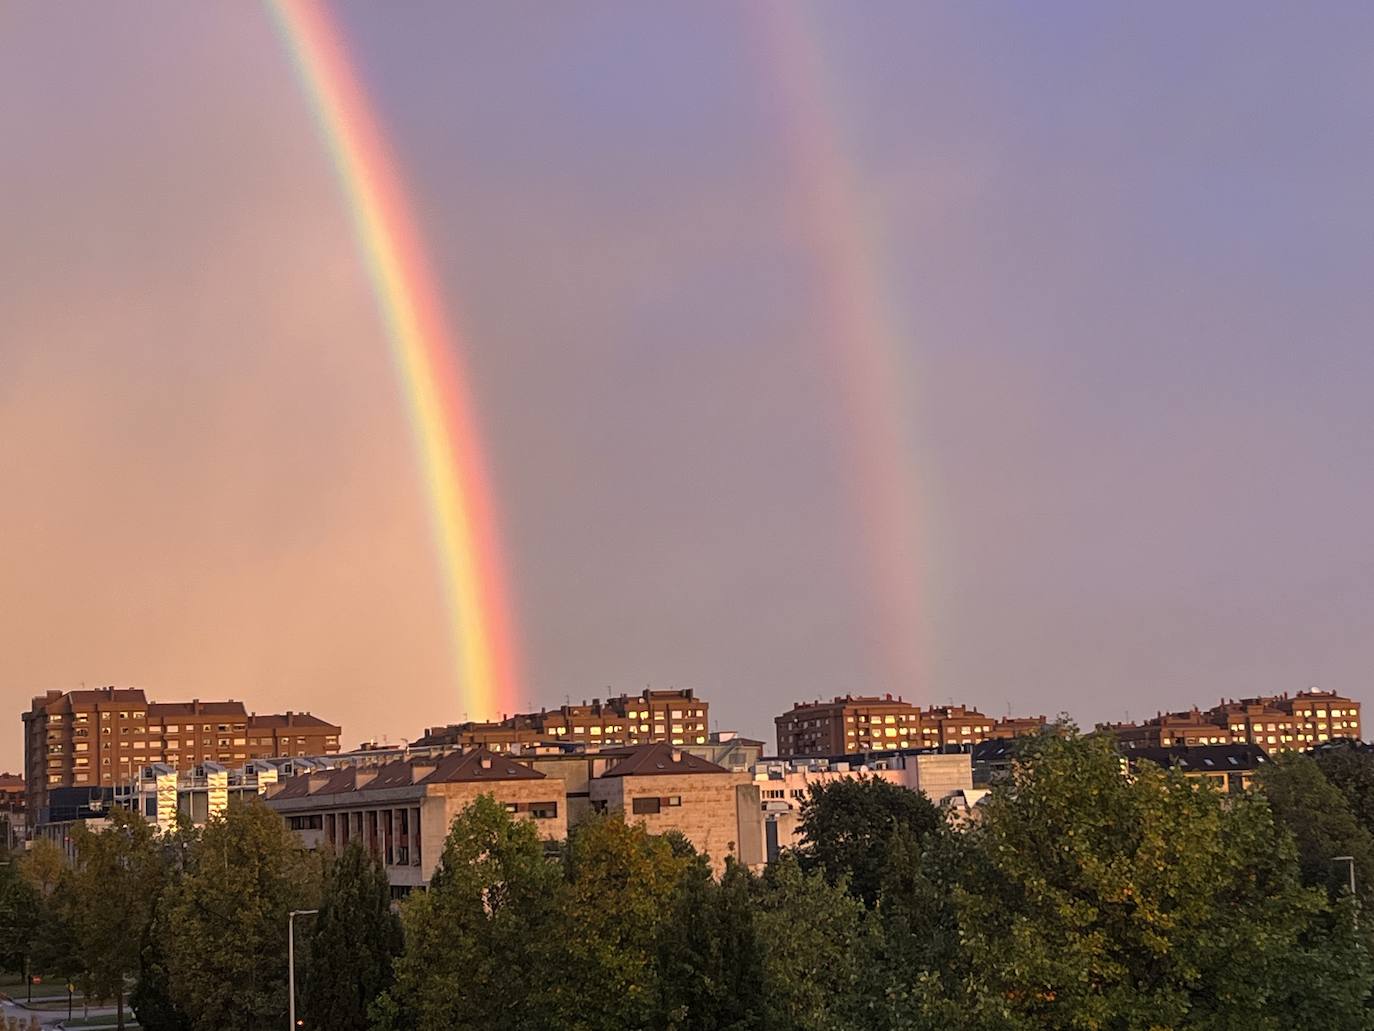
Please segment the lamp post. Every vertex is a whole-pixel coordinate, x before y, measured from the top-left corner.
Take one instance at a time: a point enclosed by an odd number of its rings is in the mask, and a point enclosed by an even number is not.
[[[313,915],[319,912],[315,909],[290,911],[288,915],[288,983],[290,1031],[295,1031],[297,1025],[295,1012],[295,977],[294,954],[294,920],[295,916]]]
[[[1344,862],[1348,864],[1349,882],[1349,889],[1353,897],[1356,891],[1355,860],[1353,856],[1339,856],[1333,858],[1332,862]]]

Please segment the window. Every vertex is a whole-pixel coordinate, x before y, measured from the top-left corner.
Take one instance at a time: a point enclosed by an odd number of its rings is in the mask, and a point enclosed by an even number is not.
[[[639,815],[650,814],[656,814],[660,812],[660,800],[656,797],[645,797],[632,799],[632,812]]]

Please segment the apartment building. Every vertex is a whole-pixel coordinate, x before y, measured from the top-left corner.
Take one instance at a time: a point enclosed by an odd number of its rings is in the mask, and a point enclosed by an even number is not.
[[[144,766],[160,763],[181,769],[212,761],[227,766],[240,765],[249,760],[284,755],[312,755],[339,752],[340,727],[306,713],[250,714],[239,700],[150,703],[141,689],[106,688],[56,692],[33,698],[30,710],[22,715],[25,727],[25,773],[29,806],[40,823],[52,791],[70,788],[109,789],[132,780]]]
[[[931,706],[921,711],[921,746],[928,748],[975,745],[984,741],[1015,737],[1039,732],[1047,723],[1046,716],[992,718],[976,709],[961,705]]]
[[[1135,770],[1141,762],[1152,762],[1161,767],[1180,771],[1190,780],[1209,783],[1223,793],[1238,794],[1248,790],[1257,774],[1269,761],[1263,748],[1257,744],[1237,743],[1233,744],[1161,747],[1143,746],[1127,752],[1128,769]]]
[[[775,718],[779,758],[807,756],[830,757],[860,752],[973,745],[986,740],[1038,732],[1047,723],[1044,716],[995,719],[975,709],[962,705],[935,706],[924,709],[889,694],[882,696],[835,696],[831,701],[797,702],[790,711]]]
[[[341,848],[356,840],[382,861],[397,895],[428,884],[436,869],[453,819],[481,795],[490,794],[518,818],[531,820],[545,840],[556,841],[567,836],[566,807],[562,782],[489,749],[480,748],[436,758],[399,759],[377,767],[353,766],[304,772],[267,790],[266,803],[279,812],[308,848]]]
[[[1144,748],[1162,748],[1232,743],[1233,738],[1229,728],[1195,707],[1189,710],[1167,713],[1158,713],[1155,717],[1140,724],[1132,723],[1104,724],[1098,728],[1114,733],[1120,746],[1127,749]]]
[[[1099,723],[1098,730],[1112,733],[1124,749],[1233,744],[1254,744],[1269,751],[1311,748],[1331,739],[1361,739],[1360,703],[1333,691],[1308,690],[1297,693],[1239,699],[1224,699],[1204,713],[1196,708],[1180,712],[1162,713],[1142,723]]]
[[[565,705],[558,708],[508,716],[497,722],[468,722],[426,729],[416,746],[484,747],[507,753],[517,746],[528,746],[546,742],[575,743],[590,748],[634,745],[659,742],[678,745],[698,745],[707,743],[709,736],[709,703],[695,696],[695,689],[646,690],[635,696],[626,695]]]
[[[798,702],[787,712],[775,718],[778,757],[811,756],[834,756],[864,751],[913,747],[920,741],[921,712],[917,705],[887,694],[883,696],[835,696],[829,701]]]

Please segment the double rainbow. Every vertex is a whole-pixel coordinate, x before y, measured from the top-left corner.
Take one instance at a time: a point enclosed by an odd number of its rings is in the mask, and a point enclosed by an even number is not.
[[[476,718],[491,718],[514,707],[517,691],[517,659],[491,489],[466,382],[457,358],[461,340],[448,324],[397,169],[348,55],[340,30],[316,0],[267,0],[311,104],[350,211],[359,247],[371,280],[406,399],[429,497],[465,708]]]

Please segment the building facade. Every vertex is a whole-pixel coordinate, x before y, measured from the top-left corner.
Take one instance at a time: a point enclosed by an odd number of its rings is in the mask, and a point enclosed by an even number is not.
[[[672,831],[680,832],[699,852],[707,855],[714,873],[723,872],[727,856],[754,867],[763,861],[761,842],[751,816],[757,807],[757,792],[748,773],[735,773],[669,744],[654,744],[635,748],[589,784],[593,810],[622,813],[627,822],[640,824],[650,833],[659,835]],[[746,819],[741,821],[741,801]]]
[[[518,818],[532,821],[545,840],[560,841],[568,831],[562,782],[488,749],[475,749],[434,759],[402,759],[377,767],[354,766],[308,772],[282,782],[267,792],[266,801],[301,838],[306,847],[341,849],[356,841],[381,860],[396,894],[427,885],[435,872],[453,819],[481,795],[489,794]]]
[[[829,701],[797,702],[791,710],[775,718],[778,757],[831,757],[856,753],[972,745],[987,740],[1038,732],[1047,723],[1044,716],[995,719],[973,708],[961,705],[934,706],[924,709],[889,694],[882,696],[836,696]]]
[[[1097,729],[1114,735],[1123,749],[1234,744],[1252,744],[1269,751],[1306,750],[1327,741],[1345,738],[1361,740],[1361,703],[1332,691],[1310,690],[1296,693],[1223,700],[1204,713],[1196,708],[1181,712],[1161,713],[1145,722],[1100,724]]]
[[[796,756],[838,756],[862,751],[919,747],[921,716],[919,706],[889,694],[882,696],[835,696],[829,701],[798,702],[787,712],[775,718],[778,758],[790,758]]]
[[[625,695],[562,706],[556,709],[512,715],[494,723],[468,722],[427,729],[415,746],[485,747],[495,751],[508,752],[517,747],[548,743],[575,743],[590,748],[660,743],[680,745],[703,745],[709,741],[709,703],[697,697],[693,689],[646,690],[635,696]]]
[[[32,700],[31,710],[23,714],[25,729],[25,772],[29,807],[38,823],[53,791],[70,788],[106,788],[132,781],[143,767],[159,763],[183,770],[208,762],[234,767],[252,759],[284,755],[313,755],[339,752],[341,728],[304,712],[262,716],[248,712],[240,701],[150,703],[141,689],[106,688],[65,692],[51,691]]]
[[[924,793],[932,802],[943,807],[962,807],[965,794],[973,789],[971,753],[965,751],[948,753],[922,752],[895,753],[878,757],[853,756],[840,759],[780,759],[761,762],[753,768],[753,778],[759,792],[758,817],[766,861],[774,861],[781,849],[801,845],[801,810],[813,788],[849,778],[883,780],[896,786]]]

